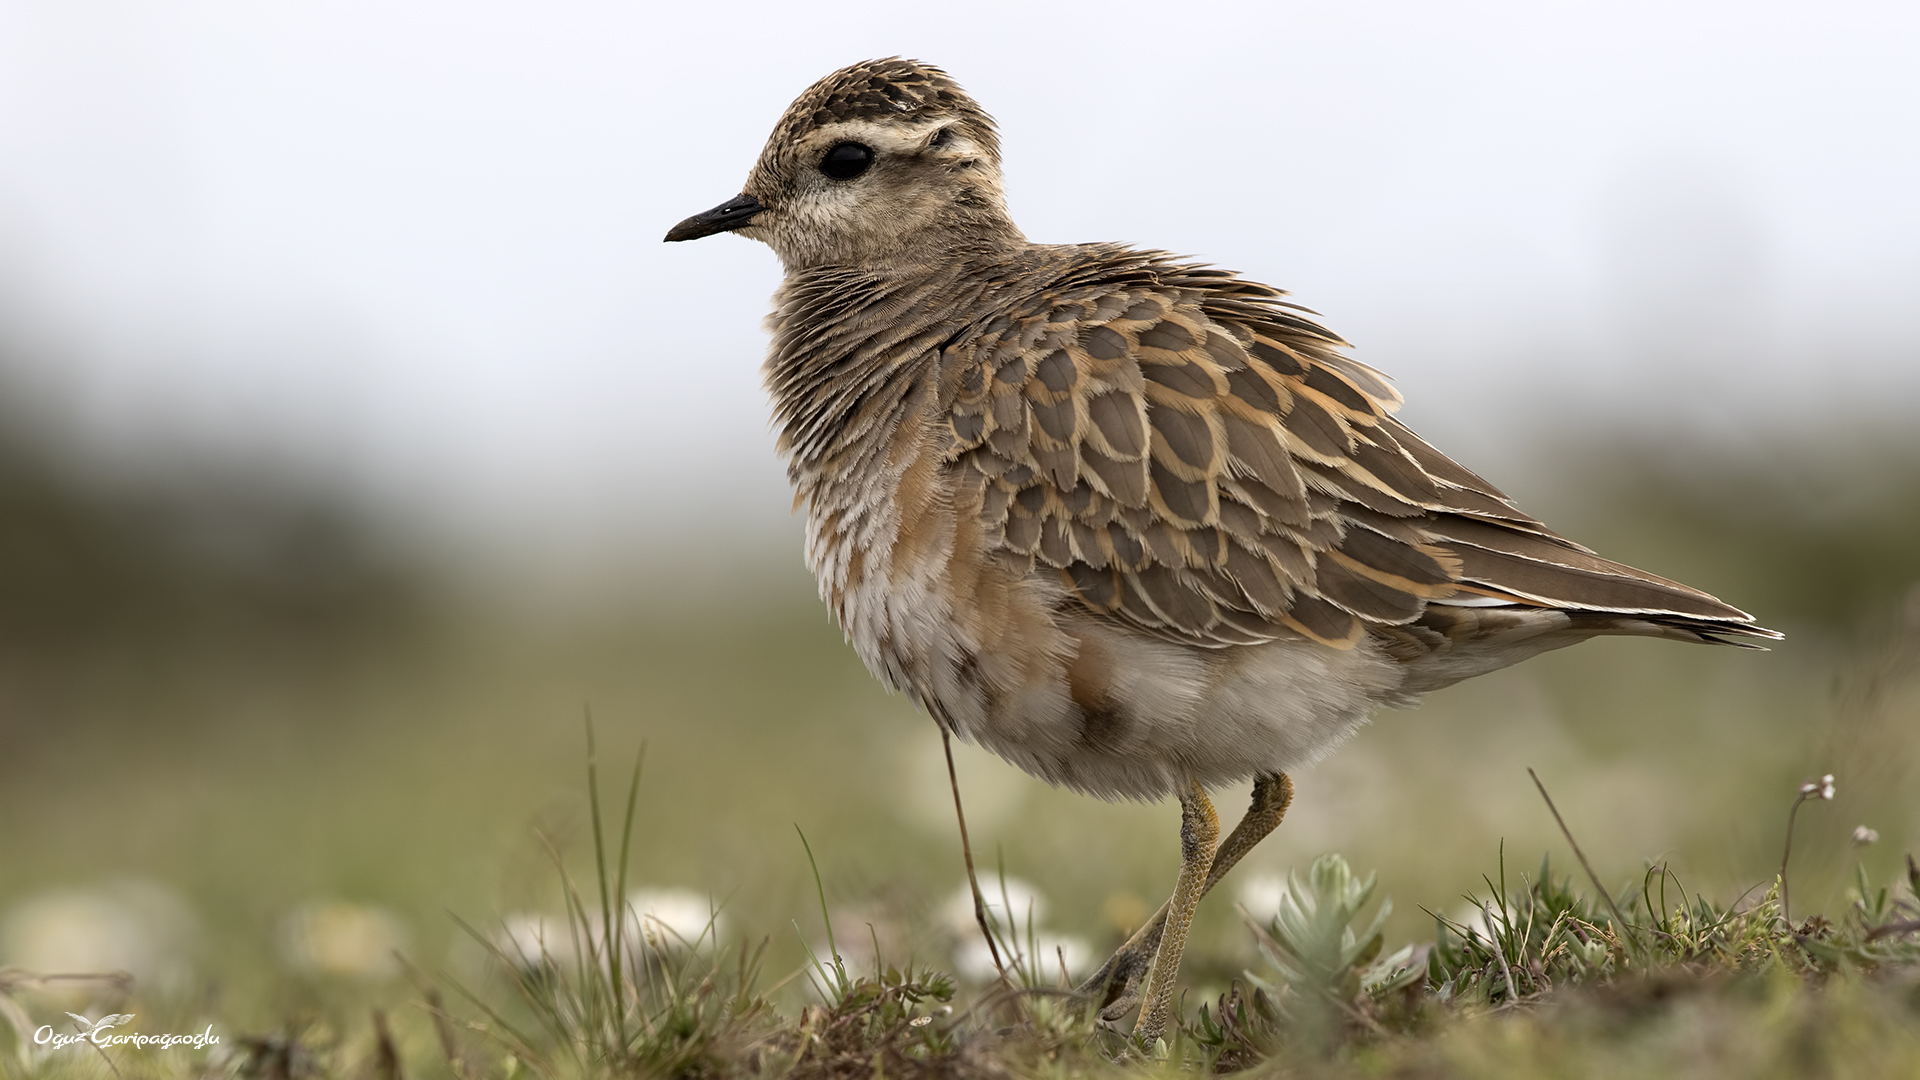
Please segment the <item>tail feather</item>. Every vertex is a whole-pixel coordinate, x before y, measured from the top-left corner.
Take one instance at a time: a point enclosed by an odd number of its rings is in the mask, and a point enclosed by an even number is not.
[[[1711,620],[1752,621],[1752,616],[1700,590],[1598,556],[1551,538],[1448,514],[1424,525],[1425,529],[1463,558],[1463,579],[1557,607],[1671,614]]]
[[[1645,636],[1763,651],[1768,647],[1750,639],[1779,640],[1784,636],[1779,632],[1750,623],[1731,623],[1672,616],[1624,616],[1602,612],[1568,611],[1573,629],[1601,635]]]
[[[1422,531],[1459,559],[1463,594],[1438,604],[1486,605],[1503,603],[1564,611],[1575,628],[1589,633],[1649,636],[1746,648],[1764,648],[1748,639],[1778,640],[1782,634],[1757,625],[1751,615],[1699,590],[1602,557],[1551,534],[1517,530],[1498,523],[1448,513],[1421,524]]]

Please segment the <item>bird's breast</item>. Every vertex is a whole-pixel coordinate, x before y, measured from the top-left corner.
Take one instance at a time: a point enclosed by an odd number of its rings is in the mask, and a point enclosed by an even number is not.
[[[849,640],[872,672],[891,688],[908,693],[952,731],[971,737],[992,719],[1022,707],[1019,698],[1045,698],[1071,648],[1054,621],[1062,591],[1033,576],[1030,563],[990,549],[980,524],[979,493],[945,460],[938,427],[922,414],[906,417],[881,448],[860,455],[858,468],[822,468],[795,475],[796,487],[808,510],[807,559]]]

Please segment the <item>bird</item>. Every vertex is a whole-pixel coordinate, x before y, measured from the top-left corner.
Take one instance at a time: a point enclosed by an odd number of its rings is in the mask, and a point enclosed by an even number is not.
[[[806,517],[805,557],[849,642],[873,675],[923,708],[941,728],[1050,783],[1107,799],[1178,799],[1182,866],[1170,900],[1081,987],[1105,1022],[1119,1024],[1138,1006],[1132,1036],[1148,1047],[1165,1033],[1188,929],[1200,898],[1281,822],[1294,793],[1289,773],[1326,755],[1377,710],[1594,636],[1629,635],[1749,647],[1781,635],[1705,592],[1607,559],[1544,526],[1489,482],[1441,453],[1395,417],[1403,398],[1386,375],[1348,355],[1352,347],[1279,288],[1169,252],[1114,243],[1045,244],[1029,241],[1008,214],[996,121],[940,67],[896,56],[852,64],[813,83],[781,115],[738,195],[672,227],[670,243],[730,232],[771,246],[785,270],[766,323],[772,339],[763,372],[787,474]],[[1250,809],[1225,839],[1207,790],[1252,779]]]

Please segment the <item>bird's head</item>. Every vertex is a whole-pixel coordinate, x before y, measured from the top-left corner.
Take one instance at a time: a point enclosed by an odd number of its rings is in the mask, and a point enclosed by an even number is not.
[[[803,93],[778,121],[740,196],[676,225],[666,240],[688,240],[730,230],[769,244],[790,271],[825,265],[872,265],[925,262],[963,245],[1004,244],[1022,240],[1004,208],[998,136],[992,118],[942,70],[913,61],[893,58],[859,63],[826,76]]]

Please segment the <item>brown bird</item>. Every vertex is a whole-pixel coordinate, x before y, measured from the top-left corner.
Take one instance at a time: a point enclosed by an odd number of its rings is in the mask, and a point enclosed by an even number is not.
[[[1293,793],[1286,772],[1327,754],[1375,710],[1600,634],[1735,644],[1780,636],[1708,594],[1600,557],[1520,511],[1495,486],[1441,454],[1393,417],[1402,399],[1383,374],[1343,354],[1344,342],[1279,290],[1163,252],[1110,244],[1032,244],[1005,209],[997,128],[988,114],[939,68],[894,57],[848,66],[808,88],[781,117],[739,196],[673,227],[669,242],[731,231],[767,243],[784,262],[765,370],[790,479],[807,513],[807,559],[850,641],[875,677],[921,704],[947,732],[983,746],[1037,777],[1105,798],[1179,798],[1183,865],[1172,900],[1082,987],[1114,1021],[1144,996],[1134,1034],[1149,1044],[1165,1030],[1187,930],[1199,898],[1280,821]],[[1253,807],[1223,843],[1206,789],[1253,777]]]

